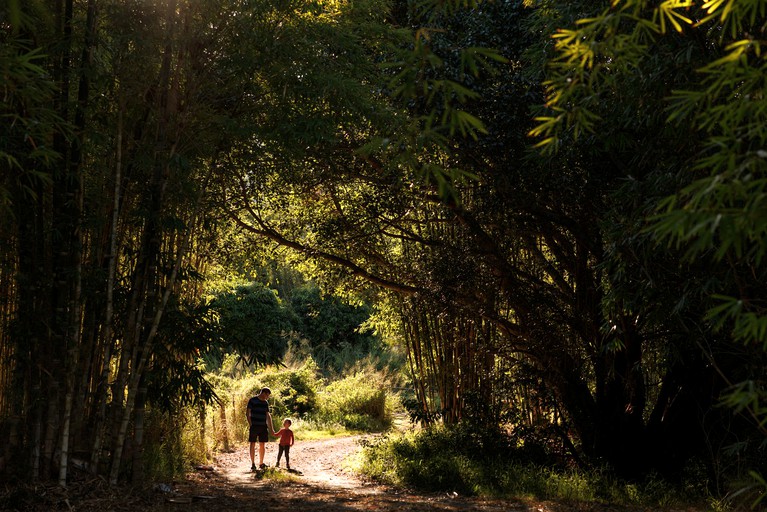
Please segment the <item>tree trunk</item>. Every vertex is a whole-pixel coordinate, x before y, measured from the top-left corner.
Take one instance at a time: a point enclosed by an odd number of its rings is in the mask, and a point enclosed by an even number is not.
[[[58,481],[59,486],[66,487],[69,456],[70,429],[74,387],[74,382],[70,380],[67,384],[68,390],[65,397],[62,424],[61,430],[59,472]]]
[[[144,382],[145,378],[142,375],[137,391],[133,424],[133,434],[132,475],[132,483],[139,486],[143,484],[145,479],[144,462],[144,426],[146,399],[147,388]]]
[[[62,394],[60,390],[60,382],[51,378],[46,378],[44,389],[46,389],[44,405],[45,409],[43,426],[44,430],[42,458],[42,467],[44,479],[48,479],[54,468],[54,455],[60,429],[60,407],[62,403]],[[50,368],[52,374],[56,375],[61,373],[60,361],[54,361]]]
[[[228,424],[226,414],[226,405],[222,403],[219,408],[219,412],[221,424],[221,433],[223,445],[223,451],[227,454],[230,450],[230,445],[228,429]]]
[[[62,414],[62,423],[60,445],[59,486],[66,487],[69,456],[70,429],[73,398],[76,388],[76,374],[80,367],[79,360],[81,344],[82,278],[82,224],[83,206],[82,175],[83,139],[85,135],[86,112],[89,100],[91,59],[95,38],[95,0],[88,0],[85,35],[82,53],[78,94],[74,125],[76,133],[71,142],[69,150],[69,165],[67,180],[71,183],[70,196],[70,236],[67,261],[72,281],[69,286],[69,309],[70,313],[64,333],[69,348],[64,368],[66,392]],[[72,0],[67,0],[65,24],[72,26]],[[65,31],[71,41],[71,27]]]
[[[42,442],[43,418],[43,405],[40,403],[35,403],[32,414],[33,419],[32,424],[32,428],[30,457],[31,477],[33,482],[39,480],[40,476],[42,452],[41,454]],[[31,390],[34,398],[39,398],[40,394],[40,390],[39,386],[33,386]]]
[[[17,245],[18,274],[16,278],[18,289],[17,323],[19,335],[15,340],[13,351],[16,356],[14,376],[14,389],[20,390],[14,402],[17,411],[29,411],[24,417],[23,429],[30,433],[26,441],[28,449],[30,475],[33,482],[39,479],[41,467],[43,427],[43,397],[41,385],[42,368],[34,363],[35,357],[44,352],[43,343],[46,326],[41,321],[49,310],[49,296],[46,292],[46,284],[51,279],[50,260],[46,258],[46,242],[43,218],[45,211],[42,201],[44,190],[39,184],[22,181],[14,191],[16,219],[19,219]],[[30,187],[37,192],[37,198],[30,198],[21,187]]]
[[[94,474],[98,474],[106,420],[106,413],[108,382],[110,373],[111,349],[113,345],[114,313],[114,292],[117,263],[117,256],[118,222],[120,214],[122,173],[123,117],[124,105],[120,98],[118,110],[118,119],[116,139],[116,159],[115,166],[110,227],[109,232],[109,242],[106,287],[105,292],[104,331],[103,336],[104,352],[100,374],[94,399],[97,407],[97,412],[95,422],[95,432],[91,452],[91,469]]]

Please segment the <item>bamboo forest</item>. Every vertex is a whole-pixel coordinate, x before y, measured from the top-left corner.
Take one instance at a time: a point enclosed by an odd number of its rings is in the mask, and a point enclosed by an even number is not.
[[[335,510],[714,511],[759,510],[767,502],[767,0],[1,0],[0,22],[0,510],[173,510],[182,510]],[[269,397],[269,442],[253,438],[251,403],[255,396]]]

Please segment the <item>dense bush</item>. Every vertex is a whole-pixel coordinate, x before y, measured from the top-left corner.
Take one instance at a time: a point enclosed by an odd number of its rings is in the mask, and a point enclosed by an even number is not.
[[[212,444],[215,449],[228,449],[231,443],[247,442],[248,426],[246,415],[247,405],[250,398],[258,394],[261,388],[265,386],[270,388],[272,392],[269,402],[274,423],[277,428],[284,417],[304,416],[312,413],[317,407],[317,394],[323,383],[317,376],[317,368],[313,361],[309,360],[297,368],[267,367],[256,373],[251,373],[238,377],[211,374],[209,378],[213,383],[219,399],[218,408],[209,411],[209,429],[213,436]]]
[[[156,410],[149,410],[146,416],[144,436],[144,444],[142,458],[144,462],[145,476],[149,481],[160,481],[172,479],[184,474],[191,464],[206,463],[209,454],[204,437],[203,420],[200,408],[186,407],[175,414],[171,414]]]
[[[270,388],[272,392],[271,399],[273,420],[277,422],[277,417],[290,416],[303,416],[313,413],[317,407],[317,391],[322,383],[318,376],[318,367],[310,358],[301,367],[293,369],[281,369],[277,371],[264,372],[259,376],[264,385]]]
[[[255,372],[234,373],[225,360],[220,373],[208,375],[218,397],[218,407],[208,408],[205,426],[208,446],[214,450],[229,450],[238,444],[247,442],[248,430],[246,410],[248,400],[266,385],[273,392],[270,398],[271,412],[275,428],[279,428],[283,419],[288,417],[294,420],[294,427],[301,431],[301,435],[310,435],[308,429],[326,433],[349,431],[382,431],[391,425],[395,399],[390,395],[385,372],[377,372],[370,368],[357,371],[352,375],[327,384],[320,376],[317,364],[310,358],[299,364],[295,360],[291,368],[270,366]]]
[[[405,434],[392,434],[366,445],[360,470],[367,475],[384,482],[431,491],[446,491],[472,495],[564,500],[574,502],[601,502],[650,506],[664,506],[692,502],[703,497],[699,486],[673,487],[657,478],[650,478],[638,484],[617,480],[606,471],[576,471],[571,469],[532,464],[526,459],[525,450],[507,439],[498,438],[492,441],[480,432],[484,429],[461,424],[453,427],[438,426]]]
[[[235,353],[249,365],[275,363],[279,361],[287,348],[288,333],[290,332],[292,316],[284,306],[275,292],[259,282],[253,282],[247,285],[238,286],[235,290],[220,294],[211,303],[209,308],[217,314],[218,320],[216,329],[217,343],[212,346],[210,352],[207,356],[209,369],[218,369],[226,355]]]
[[[369,327],[362,327],[371,315],[371,308],[368,304],[357,305],[349,304],[339,297],[332,295],[323,295],[320,289],[316,285],[308,283],[293,290],[290,302],[293,312],[297,318],[294,327],[301,337],[309,340],[315,349],[324,349],[334,352],[340,351],[344,347],[360,347],[368,353],[379,341]]]
[[[387,361],[389,349],[370,324],[372,309],[369,304],[351,304],[333,294],[323,294],[317,285],[309,282],[293,283],[289,286],[278,286],[279,292],[271,287],[277,283],[254,281],[230,290],[220,291],[208,307],[218,321],[211,324],[210,335],[214,341],[204,357],[208,370],[241,373],[243,369],[253,364],[276,364],[288,358],[313,359],[325,374],[343,372],[360,360],[372,356]],[[232,367],[231,358],[245,364]]]
[[[334,420],[346,428],[351,430],[374,431],[384,430],[391,425],[393,406],[387,386],[381,377],[369,372],[358,371],[352,375],[331,383],[321,392],[321,413],[325,418]]]

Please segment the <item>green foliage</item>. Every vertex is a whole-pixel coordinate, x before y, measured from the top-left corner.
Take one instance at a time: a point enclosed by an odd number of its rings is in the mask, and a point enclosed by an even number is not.
[[[51,106],[55,92],[55,85],[45,70],[46,57],[40,48],[34,48],[29,41],[19,39],[17,35],[10,35],[5,27],[0,33],[0,116],[0,204],[0,215],[14,217],[13,196],[31,198],[37,197],[41,188],[51,184],[53,167],[62,157],[52,147],[51,140],[55,133],[69,135],[70,127]]]
[[[396,165],[414,172],[413,181],[436,191],[442,199],[459,199],[455,187],[477,179],[476,174],[451,162],[449,158],[456,141],[462,138],[475,141],[489,133],[484,123],[471,109],[481,95],[472,87],[479,77],[498,76],[509,61],[498,49],[477,44],[471,37],[461,40],[456,36],[456,21],[476,16],[482,18],[486,16],[483,2],[442,2],[420,1],[411,4],[407,19],[400,20],[412,27],[411,41],[394,51],[393,57],[383,64],[384,69],[391,75],[387,87],[392,98],[405,106],[409,112],[405,125],[385,138],[375,139],[362,148],[362,153],[393,158]]]
[[[308,359],[300,368],[277,369],[268,373],[263,371],[259,376],[264,385],[272,390],[271,398],[274,410],[272,414],[276,424],[281,424],[281,418],[298,416],[302,417],[314,413],[318,407],[318,391],[322,384],[319,374],[319,369],[317,365],[312,359]]]
[[[161,410],[166,412],[213,403],[217,398],[210,383],[206,378],[204,367],[200,362],[201,356],[216,352],[218,340],[216,332],[216,325],[212,317],[210,308],[203,304],[193,305],[176,303],[175,299],[169,306],[158,334],[159,343],[155,347],[154,356],[148,369],[146,380],[148,402]]]
[[[297,318],[295,328],[297,336],[307,340],[312,358],[324,369],[339,371],[343,370],[345,365],[352,357],[362,357],[376,348],[380,342],[371,329],[365,327],[365,323],[369,318],[371,313],[369,305],[354,305],[346,303],[339,297],[331,295],[322,295],[317,285],[307,284],[292,291],[290,301],[293,312]]]
[[[482,436],[475,436],[483,426],[471,427],[464,424],[451,427],[439,426],[402,435],[392,434],[368,444],[365,448],[361,469],[365,474],[387,483],[431,491],[452,491],[470,495],[559,500],[572,503],[585,502],[656,507],[665,507],[690,503],[705,499],[705,494],[694,494],[666,483],[662,479],[651,477],[640,483],[631,483],[615,479],[610,472],[576,470],[535,465],[518,456],[518,448],[498,440],[492,446],[478,442]]]
[[[144,468],[149,482],[166,481],[181,477],[195,464],[202,464],[208,462],[208,450],[202,434],[204,432],[200,415],[201,408],[186,407],[176,409],[172,413],[155,410],[149,410],[146,418],[143,454]]]
[[[285,310],[275,292],[267,288],[261,283],[255,282],[248,285],[239,286],[233,291],[219,295],[211,302],[210,307],[218,316],[217,334],[221,342],[217,347],[225,353],[235,353],[244,359],[246,365],[274,363],[280,359],[287,347],[287,336],[291,329],[291,319],[289,311]]]
[[[689,265],[707,264],[708,280],[688,278],[684,281],[685,294],[674,309],[680,312],[693,293],[701,297],[699,308],[708,312],[697,324],[703,329],[713,329],[720,340],[725,338],[741,344],[736,350],[750,363],[729,365],[715,343],[700,343],[698,348],[730,387],[721,400],[753,425],[749,436],[767,437],[764,380],[764,362],[767,345],[767,312],[764,292],[767,218],[764,200],[767,183],[767,100],[764,83],[767,61],[764,51],[765,3],[758,0],[692,2],[684,0],[653,2],[630,0],[612,2],[611,6],[582,19],[554,34],[555,50],[546,80],[548,114],[538,119],[538,126],[530,132],[549,153],[597,137],[616,145],[622,123],[642,123],[663,116],[655,131],[664,134],[654,145],[666,155],[652,173],[677,178],[677,185],[666,191],[667,197],[648,202],[638,223],[642,234],[657,250]],[[662,86],[652,89],[649,79]],[[647,105],[653,105],[656,113],[648,112]],[[624,108],[634,102],[635,109]]]
[[[745,32],[758,24],[759,2],[708,2],[701,11],[695,8],[689,13],[691,2],[669,0],[645,11],[645,1],[616,2],[614,8],[591,18],[580,20],[575,29],[564,29],[556,36],[558,53],[552,64],[552,76],[547,83],[549,93],[547,104],[558,116],[544,119],[531,134],[547,138],[540,144],[548,145],[568,129],[576,135],[596,130],[595,121],[602,118],[596,110],[607,94],[621,83],[622,77],[638,69],[653,72],[652,46],[671,41],[677,45],[686,38],[704,37],[714,50],[698,55],[697,70],[689,69],[689,62],[682,62],[683,76],[694,75],[678,89],[666,93],[667,122],[700,135],[706,142],[698,154],[688,155],[688,172],[708,175],[697,180],[661,204],[662,214],[656,218],[653,231],[658,237],[686,247],[690,258],[712,251],[711,256],[720,260],[728,256],[761,264],[765,253],[764,235],[767,224],[761,207],[766,161],[762,149],[767,142],[766,115],[763,79],[767,66],[758,41],[750,40]],[[676,20],[695,24],[695,28],[686,29]]]
[[[230,353],[242,358],[245,366],[253,363],[268,364],[284,358],[301,361],[312,358],[324,373],[340,373],[372,355],[383,362],[389,352],[370,324],[372,309],[367,302],[355,303],[331,293],[323,294],[317,284],[307,281],[298,271],[272,261],[267,265],[254,268],[257,281],[234,286],[234,291],[225,287],[225,281],[210,289],[215,296],[206,308],[199,308],[200,322],[205,324],[205,317],[215,316],[217,323],[209,321],[208,333],[200,329],[196,336],[206,348],[205,357],[210,369],[222,368],[225,360],[231,365],[233,361],[225,356]]]
[[[374,442],[366,447],[364,464],[361,469],[366,474],[389,483],[412,486],[428,490],[448,490],[466,493],[471,491],[471,484],[464,478],[475,466],[463,456],[462,444],[454,437],[448,441],[447,428],[436,428],[400,436],[392,435]]]
[[[342,379],[328,384],[321,394],[321,416],[336,422],[351,430],[366,431],[379,431],[384,430],[390,426],[392,421],[392,399],[386,384],[381,377],[370,372],[359,371]]]

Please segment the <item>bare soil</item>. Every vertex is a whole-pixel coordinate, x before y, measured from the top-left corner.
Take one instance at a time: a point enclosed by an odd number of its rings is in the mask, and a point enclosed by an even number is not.
[[[582,504],[509,500],[491,500],[462,496],[452,493],[424,493],[395,488],[364,479],[350,470],[344,462],[360,449],[361,435],[316,441],[297,441],[291,451],[291,467],[296,472],[289,472],[283,468],[275,468],[277,444],[268,443],[265,461],[271,467],[264,472],[252,473],[247,443],[232,453],[219,454],[212,466],[201,466],[180,481],[157,485],[151,489],[140,491],[110,488],[101,479],[90,477],[72,484],[66,491],[54,486],[42,487],[21,486],[0,488],[0,510],[36,511],[41,510],[62,510],[87,512],[189,511],[196,512],[229,511],[296,512],[412,511],[493,512],[604,512],[608,511],[637,512],[642,510],[596,504]]]
[[[350,436],[317,441],[297,442],[291,450],[291,468],[301,474],[286,471],[283,457],[282,468],[275,468],[277,443],[268,443],[265,461],[270,467],[263,476],[250,472],[250,460],[246,445],[233,453],[219,455],[216,459],[216,470],[212,476],[203,471],[191,476],[192,481],[206,480],[211,483],[216,479],[218,495],[207,502],[201,498],[199,510],[208,510],[215,502],[215,507],[228,510],[259,510],[279,512],[314,511],[318,512],[375,511],[483,511],[487,512],[526,511],[544,512],[542,508],[532,508],[521,502],[477,500],[446,493],[438,494],[414,493],[384,485],[365,479],[351,471],[345,461],[359,450],[362,436]]]

